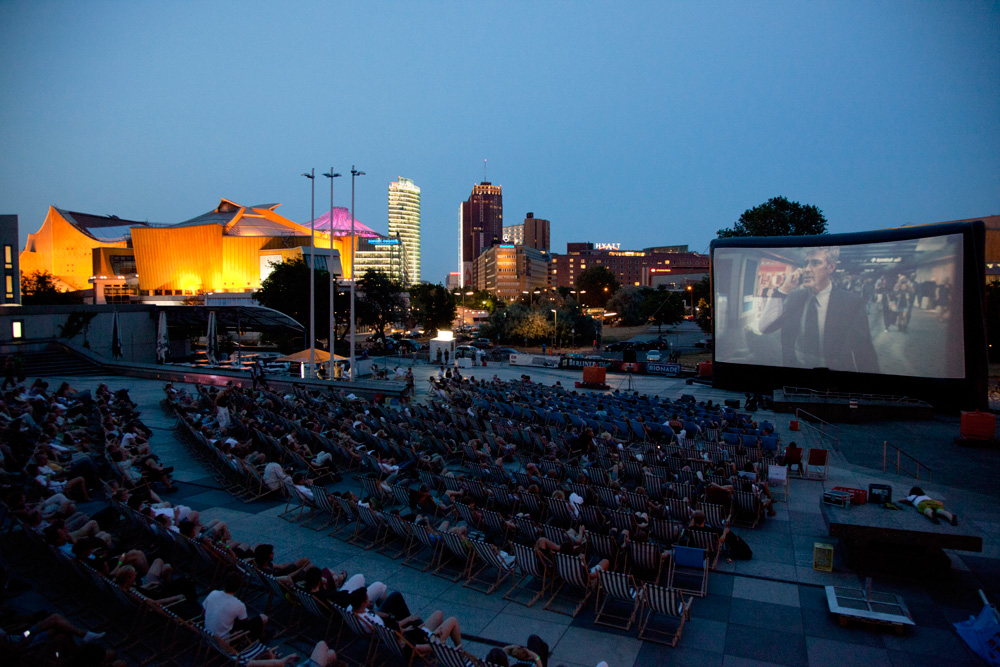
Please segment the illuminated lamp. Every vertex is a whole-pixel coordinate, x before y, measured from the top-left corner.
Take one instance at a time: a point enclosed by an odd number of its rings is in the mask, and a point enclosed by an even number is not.
[[[451,330],[439,330],[437,336],[435,340],[444,341],[450,341],[454,340],[454,332]]]

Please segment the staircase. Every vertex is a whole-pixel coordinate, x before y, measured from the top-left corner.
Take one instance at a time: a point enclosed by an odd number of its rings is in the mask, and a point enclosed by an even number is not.
[[[63,348],[54,347],[47,350],[38,352],[21,352],[24,374],[29,379],[38,377],[87,376],[103,375],[107,373],[102,367],[83,357],[78,356]]]

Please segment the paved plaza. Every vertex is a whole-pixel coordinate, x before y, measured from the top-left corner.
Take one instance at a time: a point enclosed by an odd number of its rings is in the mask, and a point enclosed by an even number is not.
[[[665,665],[723,665],[727,667],[762,667],[768,665],[852,666],[967,665],[979,662],[950,625],[980,611],[977,589],[984,589],[994,602],[1000,599],[1000,510],[997,505],[996,452],[958,450],[951,440],[958,430],[958,417],[944,416],[924,422],[887,422],[868,425],[844,425],[823,435],[811,427],[795,432],[789,430],[790,415],[758,411],[754,418],[774,422],[783,444],[795,440],[801,447],[835,447],[827,481],[790,480],[789,501],[777,503],[777,515],[756,529],[736,529],[753,549],[753,560],[727,563],[723,557],[709,577],[708,597],[694,600],[690,620],[676,649],[637,640],[635,627],[627,633],[593,625],[594,609],[592,602],[575,618],[504,600],[502,590],[488,596],[442,578],[401,566],[400,562],[279,518],[286,504],[280,501],[259,501],[245,504],[220,487],[206,469],[189,455],[176,429],[176,419],[162,407],[162,382],[109,377],[65,378],[76,388],[93,388],[103,381],[113,388],[127,387],[154,435],[150,446],[173,471],[181,491],[168,499],[200,511],[204,520],[225,519],[235,537],[251,543],[274,543],[277,561],[306,556],[323,567],[364,573],[369,581],[379,580],[404,594],[412,610],[425,617],[437,608],[459,619],[468,651],[482,658],[492,646],[524,642],[529,634],[539,634],[552,648],[549,666],[590,667],[605,659],[611,667]],[[829,615],[823,585],[859,585],[862,575],[848,570],[838,548],[832,574],[812,568],[814,543],[837,544],[827,533],[820,510],[821,493],[834,486],[866,488],[870,482],[887,481],[899,498],[916,480],[881,472],[881,440],[889,440],[934,468],[933,483],[920,482],[928,493],[957,511],[965,528],[983,537],[983,553],[947,552],[952,564],[951,575],[931,583],[875,575],[873,589],[902,594],[917,626],[904,634],[856,626],[842,627]],[[671,378],[608,375],[610,386],[673,399],[685,394],[716,402],[743,396]],[[572,371],[514,368],[502,365],[463,372],[481,378],[513,379],[527,372],[533,381],[568,386],[580,376]],[[417,401],[426,400],[432,366],[416,364]],[[359,484],[350,477],[338,485],[360,493]],[[61,378],[48,379],[53,387]]]

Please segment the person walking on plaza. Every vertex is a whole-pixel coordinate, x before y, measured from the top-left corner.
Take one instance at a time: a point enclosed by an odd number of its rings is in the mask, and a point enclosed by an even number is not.
[[[4,364],[4,369],[5,379],[2,386],[3,391],[7,389],[8,383],[12,387],[16,386],[15,371],[14,360],[10,357],[6,357]]]

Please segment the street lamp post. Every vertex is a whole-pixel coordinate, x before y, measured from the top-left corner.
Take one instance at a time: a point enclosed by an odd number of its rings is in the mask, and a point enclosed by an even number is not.
[[[355,218],[354,214],[355,194],[355,177],[366,175],[365,172],[357,170],[352,164],[351,174],[352,178],[351,203],[351,273],[352,279],[350,297],[350,381],[353,383],[356,377],[355,358],[355,330],[356,326],[355,317],[355,295],[357,278],[355,271],[355,248],[356,244],[355,233]]]
[[[468,324],[467,320],[467,316],[466,297],[476,294],[472,291],[468,291],[463,293],[463,324]]]
[[[311,215],[310,219],[311,233],[311,248],[309,266],[310,287],[309,296],[310,355],[309,356],[308,375],[311,379],[315,373],[315,179],[315,169],[313,168],[310,173],[301,174],[311,181]]]
[[[553,346],[554,350],[558,345],[558,311],[555,309],[550,309],[554,314],[554,323]]]
[[[691,298],[691,312],[692,320],[694,317],[694,300],[693,287],[690,285],[688,285],[687,288]]]
[[[338,173],[334,173],[332,166],[328,172],[322,175],[330,179],[330,201],[329,232],[330,252],[328,262],[328,266],[330,278],[329,315],[329,347],[330,358],[328,364],[328,368],[327,379],[333,381],[334,350],[335,336],[335,313],[334,309],[335,301],[336,279],[333,261],[333,240],[334,236],[333,221],[333,187],[334,179],[342,175]]]

